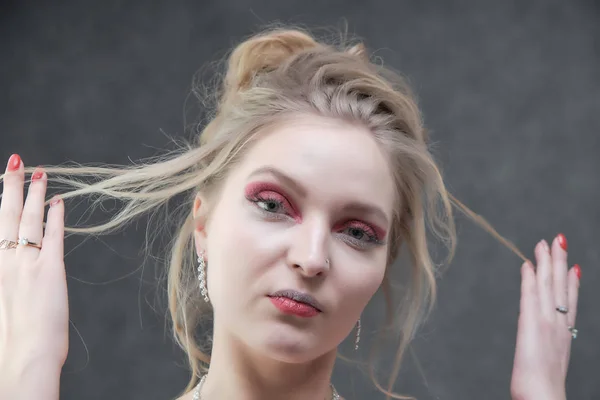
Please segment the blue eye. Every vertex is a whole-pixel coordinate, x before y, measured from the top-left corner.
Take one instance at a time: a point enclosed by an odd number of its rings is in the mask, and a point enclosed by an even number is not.
[[[365,243],[372,243],[376,244],[380,242],[376,236],[371,235],[363,229],[355,227],[348,227],[341,232],[348,236],[353,240],[356,240]]]
[[[260,198],[255,201],[254,201],[256,205],[265,211],[271,213],[277,213],[282,207],[283,206],[281,202],[273,199],[260,199]]]
[[[272,216],[276,214],[281,215],[290,216],[295,215],[293,208],[285,197],[277,192],[270,190],[264,190],[262,191],[247,197],[247,200],[253,203],[262,211]]]
[[[338,234],[342,240],[354,247],[361,250],[365,250],[372,247],[385,245],[385,241],[381,240],[376,234],[374,228],[364,222],[358,221],[352,221],[349,225],[338,231]]]

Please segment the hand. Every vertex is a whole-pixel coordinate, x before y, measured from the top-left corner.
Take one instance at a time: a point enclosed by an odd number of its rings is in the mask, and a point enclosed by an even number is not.
[[[521,270],[522,277],[520,311],[516,347],[511,385],[511,395],[514,400],[545,399],[566,399],[565,384],[570,355],[572,335],[568,327],[575,327],[575,321],[579,286],[580,270],[578,264],[569,270],[567,264],[567,240],[561,233],[554,240],[550,248],[546,241],[542,241],[535,246],[536,268],[529,262],[524,263]],[[568,311],[565,315],[556,310],[560,306],[568,306]]]
[[[49,208],[45,233],[43,227],[47,176],[40,168],[34,172],[25,203],[23,205],[24,167],[20,157],[15,155],[10,160],[3,179],[3,192],[0,204],[0,242],[5,241],[0,247],[0,375],[5,386],[12,379],[19,380],[31,370],[39,370],[41,365],[47,371],[60,371],[66,359],[68,350],[68,306],[66,276],[64,261],[64,203],[59,199]],[[20,244],[14,248],[8,248],[8,241],[16,242],[18,238],[26,238],[30,241],[41,245],[41,249]]]

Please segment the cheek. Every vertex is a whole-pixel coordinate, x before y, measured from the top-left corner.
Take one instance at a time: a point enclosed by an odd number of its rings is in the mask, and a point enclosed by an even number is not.
[[[350,271],[342,272],[338,280],[340,291],[342,295],[342,307],[347,308],[364,308],[379,288],[384,278],[385,268],[378,265],[366,264],[361,265],[357,265]]]
[[[227,280],[227,286],[239,291],[242,286],[247,288],[250,282],[257,282],[264,269],[269,267],[279,254],[278,249],[281,249],[281,235],[276,232],[276,224],[269,224],[259,220],[245,204],[235,204],[227,206],[223,205],[218,216],[214,221],[215,230],[210,232],[209,243],[210,249],[218,253],[213,253],[215,262],[219,267],[217,274],[220,280]]]
[[[379,271],[378,269],[372,269],[374,270],[362,274],[361,278],[358,282],[359,292],[367,298],[367,303],[376,292],[380,286],[382,282],[383,278],[383,271]]]

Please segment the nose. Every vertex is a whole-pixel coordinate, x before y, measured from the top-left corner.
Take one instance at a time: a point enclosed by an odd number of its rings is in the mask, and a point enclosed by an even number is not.
[[[288,261],[290,266],[305,277],[313,277],[325,275],[329,269],[330,263],[326,260],[329,256],[328,246],[329,238],[329,228],[326,222],[315,219],[311,221],[305,218],[302,224],[296,225],[297,231],[292,235],[288,255]]]

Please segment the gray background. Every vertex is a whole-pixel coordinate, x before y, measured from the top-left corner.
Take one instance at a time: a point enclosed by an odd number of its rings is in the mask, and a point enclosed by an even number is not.
[[[272,20],[320,26],[339,26],[345,16],[352,31],[365,38],[368,47],[409,77],[418,93],[450,191],[487,219],[531,258],[534,243],[563,231],[570,242],[570,263],[579,263],[583,271],[578,322],[581,335],[574,343],[567,386],[570,399],[600,399],[599,249],[600,97],[600,3],[596,1],[562,0],[516,2],[488,1],[413,2],[405,1],[194,1],[108,1],[3,2],[0,14],[0,110],[1,159],[17,151],[27,165],[78,162],[128,163],[154,154],[169,144],[161,130],[175,137],[184,134],[183,110],[193,74],[205,63],[219,59],[231,45]],[[62,399],[165,399],[174,396],[188,380],[181,356],[166,333],[163,307],[154,300],[163,296],[151,267],[139,271],[145,227],[143,223],[112,236],[85,242],[67,239],[71,319],[84,341],[71,329],[71,349],[62,378]],[[457,256],[441,281],[437,311],[415,341],[414,358],[408,358],[396,389],[423,399],[508,399],[519,301],[520,260],[472,223],[458,216],[460,240]],[[333,379],[348,399],[382,398],[356,369],[341,365]],[[373,305],[363,323],[367,343],[380,309]],[[77,223],[74,212],[67,222]]]

